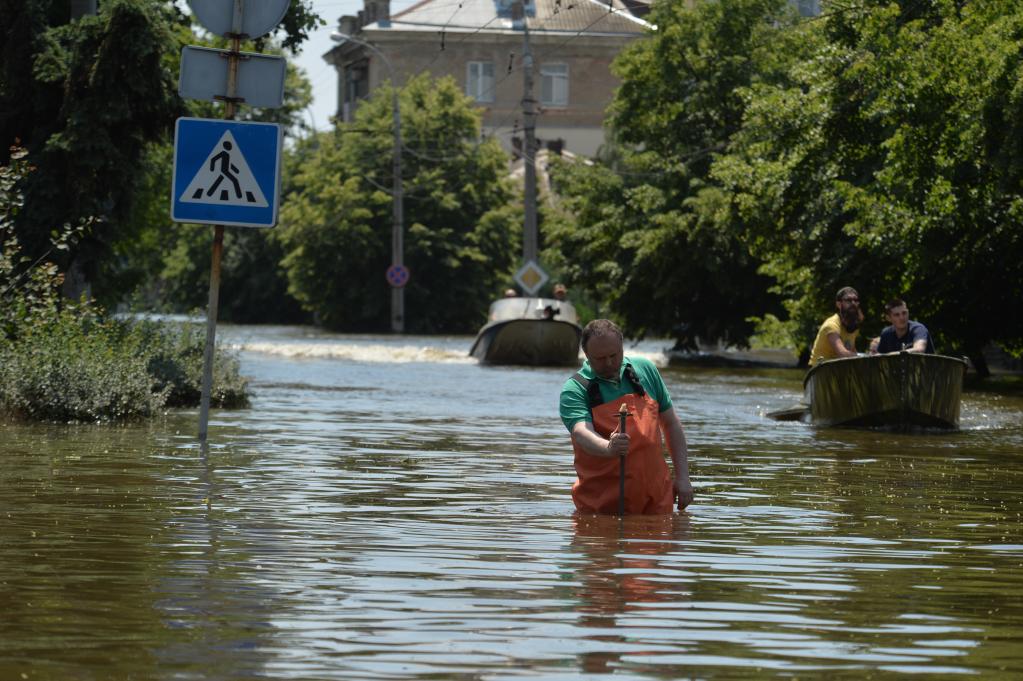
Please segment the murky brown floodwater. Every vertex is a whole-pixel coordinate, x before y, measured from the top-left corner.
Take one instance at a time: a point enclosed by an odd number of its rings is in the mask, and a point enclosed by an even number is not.
[[[222,328],[221,334],[244,344],[243,369],[255,384],[252,410],[214,413],[208,453],[196,446],[196,413],[176,413],[147,424],[122,427],[0,425],[0,679],[569,679],[786,678],[949,677],[1020,678],[1023,668],[1023,399],[967,393],[961,433],[932,435],[830,430],[767,420],[762,415],[799,398],[801,375],[793,371],[665,370],[665,376],[690,437],[697,502],[687,513],[665,518],[576,518],[570,501],[571,453],[555,409],[564,369],[484,368],[463,357],[472,339],[336,337],[299,329]]]

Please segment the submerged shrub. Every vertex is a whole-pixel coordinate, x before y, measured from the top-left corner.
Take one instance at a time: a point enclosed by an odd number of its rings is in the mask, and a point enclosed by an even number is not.
[[[119,331],[108,323],[85,323],[70,313],[63,312],[50,319],[23,329],[18,339],[0,350],[0,403],[6,411],[34,420],[77,421],[119,420],[148,416],[160,409],[164,402],[163,392],[154,389],[156,383],[147,371],[145,357],[138,354],[130,346],[118,341]]]
[[[146,322],[135,324],[123,321],[81,317],[72,312],[62,311],[52,318],[23,329],[16,340],[0,341],[0,410],[23,418],[52,421],[105,421],[144,418],[159,412],[162,408],[197,406],[200,400],[204,334],[193,327]],[[215,355],[211,406],[233,408],[248,406],[247,383],[240,375],[238,359],[220,349]]]
[[[155,381],[155,389],[165,393],[167,407],[185,407],[198,405],[200,401],[205,340],[205,328],[199,325],[186,323],[170,325],[146,321],[132,324],[133,337],[145,348],[147,370]],[[248,407],[247,382],[240,374],[238,359],[219,345],[215,349],[213,364],[213,379],[210,402],[212,406],[227,408]]]

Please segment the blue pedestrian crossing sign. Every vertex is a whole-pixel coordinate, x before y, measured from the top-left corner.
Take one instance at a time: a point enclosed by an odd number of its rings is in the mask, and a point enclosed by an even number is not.
[[[278,213],[282,136],[281,126],[276,124],[182,117],[176,122],[171,210],[172,221],[251,227],[274,227]]]

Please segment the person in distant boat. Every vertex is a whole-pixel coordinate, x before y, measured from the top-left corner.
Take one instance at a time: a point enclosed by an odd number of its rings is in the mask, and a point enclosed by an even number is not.
[[[811,365],[816,365],[822,361],[846,357],[853,357],[857,355],[855,343],[864,316],[859,306],[859,296],[855,289],[847,286],[838,291],[835,301],[837,313],[826,319],[820,327],[811,352]]]
[[[654,364],[645,358],[624,356],[622,331],[608,319],[596,319],[586,325],[581,334],[581,344],[586,360],[580,370],[564,383],[560,396],[559,414],[571,435],[577,479],[572,488],[572,497],[578,511],[586,513],[617,513],[619,505],[621,457],[625,456],[624,511],[629,514],[667,514],[672,512],[675,498],[681,511],[693,501],[694,492],[689,478],[687,446],[684,432],[660,373]],[[619,432],[619,412],[623,403],[627,408],[625,432]],[[672,473],[665,460],[662,449],[662,434],[672,461]]]
[[[885,304],[885,316],[890,325],[882,330],[881,335],[871,341],[870,350],[872,354],[882,354],[905,351],[912,352],[934,354],[935,350],[928,329],[922,324],[909,318],[908,306],[903,300],[896,298]]]
[[[559,283],[553,287],[553,296],[557,301],[562,302],[567,301],[567,289],[563,284]],[[547,320],[553,320],[560,312],[560,308],[551,305],[547,305],[543,311],[543,317]]]

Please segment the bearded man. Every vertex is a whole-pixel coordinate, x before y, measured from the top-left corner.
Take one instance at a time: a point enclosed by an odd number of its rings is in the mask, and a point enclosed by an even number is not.
[[[816,365],[823,361],[840,358],[857,356],[855,342],[859,332],[859,327],[864,318],[859,306],[859,298],[856,289],[846,286],[837,291],[835,302],[837,313],[826,319],[819,329],[811,354],[811,365]]]

